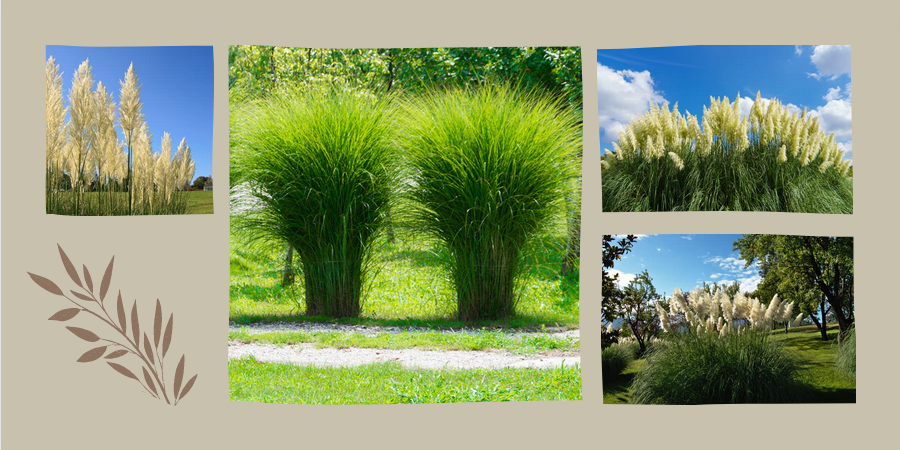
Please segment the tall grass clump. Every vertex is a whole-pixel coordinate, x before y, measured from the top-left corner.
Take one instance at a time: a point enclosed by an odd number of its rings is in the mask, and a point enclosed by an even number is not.
[[[448,251],[450,275],[456,289],[459,320],[497,319],[513,315],[515,307],[515,279],[522,269],[523,248],[553,219],[565,198],[572,178],[578,174],[577,153],[580,136],[580,115],[553,98],[537,92],[527,92],[505,85],[485,85],[479,88],[460,88],[427,93],[406,105],[404,144],[412,171],[410,186],[420,227],[438,239]]]
[[[854,379],[856,378],[856,338],[855,327],[851,327],[845,334],[840,344],[835,362],[835,368],[837,372]]]
[[[165,132],[159,153],[152,152],[152,136],[141,112],[138,78],[133,66],[129,67],[121,86],[118,120],[113,94],[99,81],[94,88],[94,78],[88,60],[83,61],[74,73],[68,97],[68,107],[63,103],[62,76],[54,58],[49,57],[46,65],[47,137],[46,192],[46,210],[47,214],[89,215],[184,214],[187,209],[186,189],[193,177],[195,164],[184,138],[173,156],[171,138]],[[119,141],[116,124],[123,130],[125,141]]]
[[[616,343],[602,350],[601,354],[602,366],[602,377],[604,382],[609,382],[614,380],[619,377],[624,370],[634,358],[634,350],[630,346]]]
[[[778,343],[770,339],[767,332],[748,330],[741,333],[733,333],[720,337],[711,333],[684,332],[671,337],[665,344],[655,346],[648,351],[645,366],[636,376],[632,384],[631,402],[642,404],[713,404],[736,403],[782,403],[796,401],[803,392],[799,379],[799,365]]]
[[[799,114],[775,99],[763,101],[758,93],[750,112],[745,118],[740,118],[739,95],[732,104],[728,98],[712,100],[699,122],[697,116],[679,114],[676,104],[673,110],[652,104],[650,111],[636,118],[620,132],[613,151],[604,155],[602,162],[603,211],[769,211],[823,213],[852,213],[853,200],[851,162],[843,158],[844,152],[838,145],[833,134],[828,135],[821,129],[817,118],[807,114],[805,109]]]
[[[306,314],[334,317],[357,317],[361,309],[361,295],[370,261],[371,246],[385,219],[385,213],[399,183],[389,99],[374,99],[357,95],[350,91],[333,89],[275,96],[234,107],[231,123],[231,182],[256,200],[258,206],[238,216],[241,225],[257,237],[291,245],[299,257],[303,271]]]

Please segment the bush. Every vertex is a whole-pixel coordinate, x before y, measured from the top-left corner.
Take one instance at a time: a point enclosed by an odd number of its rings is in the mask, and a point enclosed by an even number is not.
[[[361,309],[361,293],[369,264],[370,248],[385,219],[387,207],[394,197],[398,182],[389,99],[378,100],[357,96],[348,91],[335,89],[272,97],[236,107],[231,116],[231,181],[257,201],[257,205],[238,217],[241,226],[253,231],[258,237],[289,244],[296,252],[303,268],[306,314],[334,317],[357,317]]]
[[[835,362],[835,370],[839,373],[852,378],[855,380],[856,376],[856,344],[855,327],[851,327],[845,334],[838,350]]]
[[[602,350],[601,354],[602,366],[602,377],[604,382],[609,382],[614,380],[619,377],[624,370],[634,358],[634,351],[630,346],[619,344],[613,344]]]
[[[767,333],[747,330],[741,333],[730,333],[721,337],[711,333],[685,333],[674,335],[663,345],[655,345],[648,351],[645,367],[635,378],[632,385],[631,402],[646,404],[711,404],[734,403],[781,403],[795,401],[802,395],[802,386],[798,380],[799,365],[778,343],[770,340]]]
[[[604,155],[602,163],[602,198],[604,211],[771,211],[851,214],[853,209],[852,175],[850,161],[843,159],[843,153],[831,135],[826,135],[819,127],[817,119],[804,114],[798,115],[774,99],[768,106],[757,97],[750,114],[744,120],[739,117],[739,102],[713,100],[709,109],[704,110],[701,129],[696,116],[682,115],[677,111],[652,105],[651,111],[637,118],[620,133],[614,151]]]
[[[429,93],[407,105],[405,146],[413,170],[411,196],[418,206],[417,215],[420,227],[437,238],[448,249],[450,274],[457,292],[458,315],[461,320],[495,319],[513,315],[515,303],[514,281],[522,268],[522,249],[553,219],[572,184],[568,182],[578,173],[577,153],[580,143],[579,115],[558,101],[539,93],[524,93],[512,87],[487,85],[478,89],[457,89]]]

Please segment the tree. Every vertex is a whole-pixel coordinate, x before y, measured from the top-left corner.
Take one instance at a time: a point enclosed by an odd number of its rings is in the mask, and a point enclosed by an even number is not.
[[[192,186],[194,188],[200,190],[202,190],[209,179],[209,177],[203,176],[199,176],[193,181]]]
[[[610,235],[603,235],[603,244],[602,293],[601,319],[612,324],[618,318],[616,306],[621,299],[623,294],[618,285],[618,274],[611,274],[608,269],[612,269],[616,261],[620,260],[624,255],[631,251],[633,245],[637,238],[635,235],[628,235],[616,241],[616,236]],[[609,333],[604,330],[602,333],[605,341],[612,342],[613,339],[609,337]]]
[[[648,340],[659,332],[660,326],[656,314],[655,303],[661,299],[652,283],[652,279],[645,269],[633,279],[622,291],[622,295],[610,304],[616,317],[624,320],[639,345],[641,354],[646,352],[646,344]]]
[[[763,289],[778,289],[787,299],[796,301],[804,313],[815,311],[814,306],[818,306],[820,316],[824,323],[829,307],[842,333],[849,329],[854,320],[853,267],[853,237],[788,236],[782,235],[745,235],[734,243],[734,249],[739,251],[748,268],[755,260],[760,260],[760,273],[764,278]],[[826,339],[823,323],[820,329]],[[817,314],[809,314],[813,319]]]

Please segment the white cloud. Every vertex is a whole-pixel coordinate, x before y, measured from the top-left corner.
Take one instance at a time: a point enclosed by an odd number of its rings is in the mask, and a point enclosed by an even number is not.
[[[828,90],[827,94],[823,97],[826,101],[830,102],[834,100],[840,99],[842,97],[841,92],[841,88],[842,87],[838,86],[833,88],[828,89]]]
[[[619,288],[623,288],[627,286],[630,282],[636,278],[636,275],[622,272],[616,269],[611,269],[607,271],[609,275],[612,276],[618,275],[617,285]]]
[[[803,51],[802,46],[798,45],[795,45],[795,54],[798,56],[802,55]]]
[[[685,235],[680,237],[683,239],[685,239],[690,241],[694,239],[692,237],[688,235]]]
[[[820,106],[816,110],[819,122],[826,133],[835,133],[835,139],[840,142],[846,142],[852,140],[852,104],[849,98],[845,99],[841,98],[828,101],[824,106]],[[829,94],[833,91],[829,90]]]
[[[814,47],[810,60],[816,66],[817,74],[809,74],[817,79],[826,78],[835,79],[844,74],[851,75],[851,49],[849,45],[841,45],[837,46],[829,45],[821,45]]]
[[[660,252],[663,250],[661,248],[657,248],[657,251]]]
[[[741,292],[752,292],[756,290],[759,284],[762,280],[762,277],[758,274],[744,278],[737,280],[740,286]]]
[[[598,63],[597,68],[598,105],[600,127],[605,140],[616,140],[619,132],[634,117],[648,110],[650,103],[664,103],[665,99],[654,87],[654,82],[649,71],[640,71],[622,70],[618,71]]]
[[[714,280],[724,275],[720,273],[716,273],[711,275],[710,274],[710,278]]]

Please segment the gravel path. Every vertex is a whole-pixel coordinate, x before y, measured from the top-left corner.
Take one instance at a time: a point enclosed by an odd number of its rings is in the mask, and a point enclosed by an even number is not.
[[[443,333],[470,334],[476,334],[486,331],[495,331],[507,333],[516,336],[523,336],[527,335],[534,336],[543,335],[564,338],[580,339],[579,329],[568,330],[563,327],[557,328],[549,328],[545,331],[523,331],[515,330],[470,328],[450,329],[436,329],[424,327],[389,327],[305,322],[285,322],[257,323],[246,325],[237,325],[231,321],[229,325],[229,331],[244,331],[252,334],[259,333],[292,331],[313,332],[355,332],[370,336],[375,336],[382,333],[422,332],[433,331]]]
[[[229,358],[254,357],[259,361],[321,366],[355,366],[377,362],[396,361],[406,368],[446,369],[503,368],[556,368],[562,365],[571,366],[580,363],[580,353],[555,351],[525,355],[518,355],[505,350],[473,351],[438,351],[414,349],[330,348],[317,348],[316,344],[279,345],[230,341],[228,349]],[[442,333],[477,334],[485,330],[472,328],[452,329],[434,329],[422,327],[392,327],[302,322],[277,322],[237,326],[231,322],[229,326],[229,331],[244,331],[252,334],[261,333],[294,331],[311,332],[333,332],[360,333],[370,337],[385,333],[420,332],[434,331]],[[579,329],[569,330],[561,328],[538,332],[497,330],[515,336],[551,336],[576,341],[580,339]]]
[[[565,353],[559,352],[525,356],[513,354],[507,351],[431,351],[415,349],[392,350],[388,349],[353,348],[342,349],[334,348],[316,348],[315,344],[306,344],[277,346],[272,344],[249,344],[230,342],[228,349],[229,358],[239,358],[252,355],[259,361],[321,366],[355,366],[377,362],[396,361],[406,368],[447,369],[468,369],[483,368],[487,369],[510,368],[556,368],[562,365],[571,366],[580,363],[580,355],[576,353]]]

